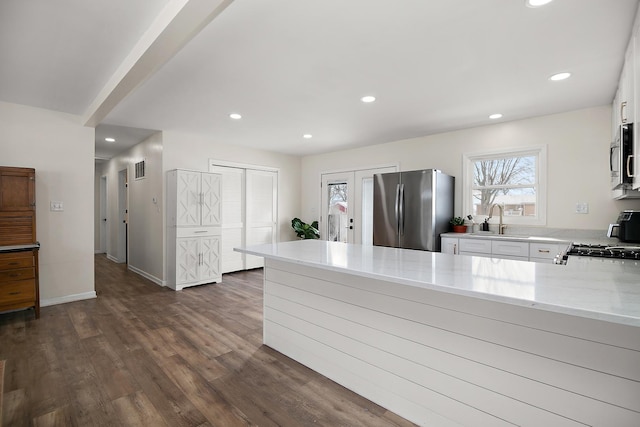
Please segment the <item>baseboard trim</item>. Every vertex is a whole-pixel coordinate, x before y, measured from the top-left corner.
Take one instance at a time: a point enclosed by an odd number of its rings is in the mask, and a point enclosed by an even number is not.
[[[78,301],[96,298],[96,294],[95,290],[90,292],[87,292],[79,294],[75,294],[59,297],[47,299],[40,299],[40,306],[43,307],[61,304]]]
[[[128,269],[133,272],[140,275],[156,284],[160,286],[166,286],[165,282],[162,280],[148,273],[133,266],[129,265],[128,264]]]
[[[119,259],[107,253],[106,255],[109,260],[116,263],[122,263]]]

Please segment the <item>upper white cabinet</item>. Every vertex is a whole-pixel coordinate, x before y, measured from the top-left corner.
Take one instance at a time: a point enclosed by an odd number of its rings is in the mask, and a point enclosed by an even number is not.
[[[219,174],[181,170],[168,171],[168,196],[175,199],[175,208],[169,218],[170,225],[183,226],[219,226],[221,222],[221,178]]]

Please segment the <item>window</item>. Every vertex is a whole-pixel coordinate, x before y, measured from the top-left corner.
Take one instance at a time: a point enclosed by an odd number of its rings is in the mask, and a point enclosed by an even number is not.
[[[465,216],[470,213],[476,218],[476,222],[480,222],[490,215],[492,207],[497,204],[504,208],[504,224],[541,225],[546,225],[546,147],[541,147],[468,154],[464,154],[463,181],[463,207]]]

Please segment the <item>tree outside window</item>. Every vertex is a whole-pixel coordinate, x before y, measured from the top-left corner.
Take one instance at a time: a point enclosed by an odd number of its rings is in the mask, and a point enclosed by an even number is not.
[[[541,192],[541,170],[543,170],[544,149],[512,150],[488,154],[466,155],[467,163],[467,182],[465,192],[469,204],[466,208],[471,210],[472,216],[490,216],[491,207],[496,204],[504,207],[504,216],[511,218],[510,222],[526,224],[539,224],[544,222],[544,211],[540,209],[544,204],[544,196]]]

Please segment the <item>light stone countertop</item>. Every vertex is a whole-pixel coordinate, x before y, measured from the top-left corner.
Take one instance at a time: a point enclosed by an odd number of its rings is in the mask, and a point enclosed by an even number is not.
[[[572,265],[559,265],[521,261],[454,255],[431,252],[313,240],[294,241],[252,246],[245,248],[235,248],[236,251],[282,261],[434,290],[593,319],[640,327],[640,266],[631,263],[621,264],[583,263]]]

